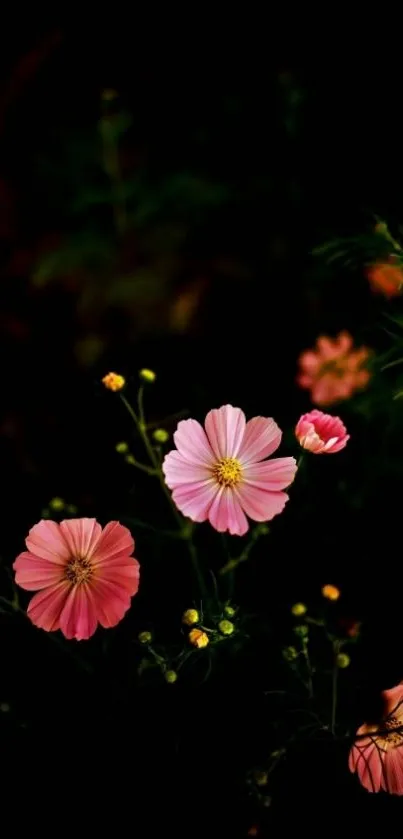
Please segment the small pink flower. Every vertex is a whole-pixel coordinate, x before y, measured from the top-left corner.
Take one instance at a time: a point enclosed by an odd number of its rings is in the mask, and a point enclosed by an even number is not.
[[[316,454],[330,453],[334,453],[338,452],[345,447],[350,438],[341,419],[315,409],[310,412],[301,416],[296,427],[295,432],[298,441],[301,447]]]
[[[327,406],[339,401],[350,398],[355,391],[366,387],[370,378],[370,372],[363,367],[368,360],[370,354],[368,348],[353,349],[352,337],[346,332],[341,332],[334,340],[324,335],[317,338],[316,349],[304,351],[299,358],[300,372],[296,380],[300,387],[311,391],[311,400],[318,405]]]
[[[351,749],[349,756],[349,768],[351,772],[357,772],[361,785],[370,792],[377,792],[381,790],[398,795],[403,795],[403,683],[391,689],[384,691],[382,695],[385,703],[385,713],[379,725],[362,725],[357,731],[357,739]]]
[[[80,640],[87,639],[95,633],[98,623],[107,628],[115,626],[121,620],[131,604],[131,597],[136,594],[139,584],[139,562],[132,557],[134,542],[128,529],[114,520],[103,527],[94,519],[82,518],[66,520],[58,524],[50,520],[42,520],[31,529],[26,540],[27,550],[19,555],[13,565],[17,584],[28,591],[38,591],[30,602],[27,615],[35,625],[47,631],[61,630],[66,638]]]
[[[244,535],[249,527],[246,515],[255,521],[267,521],[281,513],[289,497],[283,490],[292,483],[296,472],[296,463],[293,457],[278,458],[261,462],[278,448],[283,434],[272,418],[256,417],[247,422],[243,411],[230,405],[226,405],[208,412],[204,428],[196,421],[191,419],[180,422],[174,436],[176,449],[165,456],[163,467],[167,485],[173,490],[173,500],[180,511],[186,516],[197,522],[208,520],[214,528],[220,532],[228,531],[235,535]]]

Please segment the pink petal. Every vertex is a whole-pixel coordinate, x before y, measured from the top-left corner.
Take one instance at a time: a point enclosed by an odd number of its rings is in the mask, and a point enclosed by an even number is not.
[[[219,486],[216,481],[212,480],[192,483],[179,486],[173,491],[172,497],[176,505],[182,514],[190,518],[196,522],[204,522],[208,517],[208,513],[212,502],[219,489]]]
[[[374,741],[371,741],[369,745],[359,741],[350,749],[349,762],[349,767],[351,772],[357,772],[361,785],[370,792],[379,792],[381,787],[381,781],[383,773],[383,763],[384,753],[379,750]]]
[[[303,371],[311,376],[316,374],[319,368],[322,363],[320,356],[315,352],[311,350],[306,350],[300,355],[299,360],[299,364]]]
[[[384,710],[385,716],[391,715],[396,716],[403,713],[403,684],[400,684],[392,688],[382,692],[382,697],[384,701]]]
[[[212,465],[215,459],[204,430],[200,424],[194,419],[180,421],[174,436],[174,440],[176,447],[183,458],[191,463],[201,465]]]
[[[212,449],[217,459],[228,457],[236,458],[240,449],[244,436],[246,425],[245,415],[239,408],[235,408],[231,405],[225,405],[218,409],[211,410],[207,415],[205,421],[205,429]]]
[[[111,521],[105,526],[95,544],[89,551],[89,556],[93,561],[96,566],[109,562],[113,558],[122,556],[126,557],[131,555],[134,549],[134,541],[130,531],[127,528],[116,521]]]
[[[237,498],[231,488],[221,488],[215,497],[209,511],[209,520],[212,526],[219,532],[229,531],[233,535],[243,535],[249,530],[249,525]]]
[[[32,527],[26,540],[26,545],[30,553],[48,561],[60,565],[64,565],[70,556],[70,551],[59,525],[53,521],[49,520],[41,520],[39,523]]]
[[[44,559],[41,559],[28,552],[22,552],[16,559],[13,565],[15,572],[15,580],[17,584],[26,590],[31,590],[36,591],[58,583],[63,579],[64,568],[57,564]]]
[[[37,626],[47,631],[56,631],[59,627],[59,623],[60,615],[70,591],[70,586],[67,580],[40,591],[34,595],[29,604],[27,614],[31,621]]]
[[[289,486],[294,479],[297,468],[295,458],[291,457],[284,457],[258,463],[254,463],[244,467],[243,472],[243,477],[246,484],[270,491],[276,491],[281,490]]]
[[[97,523],[95,518],[81,518],[61,521],[60,530],[63,535],[71,556],[83,558],[90,555],[102,531],[101,525]]]
[[[60,628],[66,639],[86,640],[94,634],[97,627],[97,615],[92,601],[88,594],[88,584],[84,584],[73,586],[66,600],[60,616]]]
[[[278,426],[272,418],[256,417],[247,422],[244,436],[240,450],[238,454],[239,460],[243,464],[260,461],[272,454],[277,449],[280,444],[282,433]]]
[[[137,593],[139,586],[140,566],[138,561],[131,557],[124,558],[120,557],[110,559],[107,563],[103,563],[97,566],[96,575],[96,579],[114,582],[122,588],[131,597]]]
[[[173,488],[181,484],[192,483],[205,480],[211,477],[211,467],[192,463],[184,458],[178,451],[172,451],[165,456],[162,467],[168,487]]]
[[[391,794],[399,795],[403,795],[403,750],[401,746],[399,747],[391,748],[386,752],[384,762],[384,772],[381,787]]]
[[[131,599],[124,588],[107,580],[93,579],[88,589],[88,595],[91,601],[99,622],[104,628],[110,628],[118,624],[122,619],[130,607],[131,603]]]
[[[275,516],[282,512],[289,496],[283,492],[276,492],[268,491],[243,483],[236,488],[235,492],[244,511],[252,520],[261,522],[270,520]]]

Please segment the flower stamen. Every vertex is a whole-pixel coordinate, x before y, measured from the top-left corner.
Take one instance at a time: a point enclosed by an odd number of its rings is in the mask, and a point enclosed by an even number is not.
[[[70,560],[67,565],[65,571],[65,575],[68,581],[75,585],[79,585],[89,580],[93,573],[93,568],[89,559],[76,557]]]
[[[213,473],[214,477],[221,486],[228,487],[233,487],[240,482],[242,475],[242,468],[240,463],[237,459],[230,457],[223,457],[213,466]]]

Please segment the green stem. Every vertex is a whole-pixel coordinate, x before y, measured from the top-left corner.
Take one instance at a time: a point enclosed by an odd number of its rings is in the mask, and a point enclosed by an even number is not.
[[[306,639],[303,647],[303,651],[306,663],[308,677],[307,680],[307,687],[310,698],[313,698],[314,693],[313,689],[312,668],[309,653],[308,645],[308,641]]]
[[[339,642],[335,641],[333,644],[333,657],[334,655],[332,678],[332,695],[331,718],[331,731],[333,735],[335,734],[336,720],[337,709],[338,677],[338,669],[337,658],[339,651]]]
[[[223,566],[221,568],[219,572],[222,575],[235,570],[238,566],[240,564],[248,560],[251,551],[254,545],[261,536],[267,534],[268,530],[267,526],[258,526],[253,530],[250,538],[243,551],[237,558],[231,559]]]
[[[205,584],[198,560],[197,556],[197,552],[192,540],[192,526],[179,514],[173,501],[172,496],[165,482],[164,475],[155,453],[148,437],[144,409],[144,388],[140,387],[138,395],[138,416],[124,395],[120,393],[120,397],[122,401],[135,423],[153,467],[153,474],[157,476],[162,490],[167,499],[179,528],[182,538],[186,540],[195,576],[199,589],[201,597],[206,597],[207,593]]]

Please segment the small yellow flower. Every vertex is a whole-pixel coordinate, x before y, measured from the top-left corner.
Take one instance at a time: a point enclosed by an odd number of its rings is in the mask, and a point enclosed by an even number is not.
[[[291,609],[292,614],[297,617],[303,615],[307,612],[307,608],[305,604],[300,602],[294,604]]]
[[[167,683],[172,684],[176,682],[178,678],[178,677],[177,673],[173,670],[167,670],[165,673],[165,679]]]
[[[138,640],[143,644],[147,644],[151,643],[152,639],[152,634],[148,631],[141,631],[138,636]]]
[[[235,628],[233,623],[228,620],[224,619],[219,622],[218,627],[220,631],[223,635],[231,635],[234,631]]]
[[[114,392],[117,392],[123,389],[126,383],[125,378],[121,375],[113,372],[109,372],[106,376],[103,377],[102,382],[106,388]]]
[[[189,634],[189,642],[193,645],[200,649],[206,647],[209,643],[209,639],[206,633],[199,629],[193,629]]]
[[[286,661],[290,662],[294,660],[298,657],[298,653],[294,646],[290,646],[283,649],[283,656]]]
[[[155,381],[156,377],[156,373],[150,369],[144,368],[139,371],[139,375],[142,380],[148,383],[152,383]]]
[[[199,612],[195,609],[189,609],[184,612],[182,617],[182,621],[185,625],[190,626],[196,624],[199,620]]]
[[[153,439],[157,442],[162,444],[166,443],[169,438],[169,434],[165,429],[159,428],[153,432]]]
[[[232,606],[228,605],[224,607],[224,610],[225,614],[229,617],[233,617],[235,614],[235,610]]]
[[[115,447],[116,452],[120,454],[127,454],[129,450],[129,447],[127,442],[122,441],[122,442],[117,443]]]
[[[323,586],[321,592],[323,597],[329,600],[333,601],[337,601],[341,594],[340,590],[335,586],[330,584],[326,584],[328,585]]]
[[[340,669],[344,669],[348,667],[350,664],[351,660],[349,655],[345,653],[339,653],[337,656],[336,661],[337,665]]]
[[[266,771],[260,770],[256,770],[254,773],[254,779],[257,786],[264,786],[267,784],[268,780],[268,774]]]
[[[59,497],[54,497],[49,503],[50,508],[55,511],[60,511],[64,509],[65,507],[65,503],[63,499]]]

